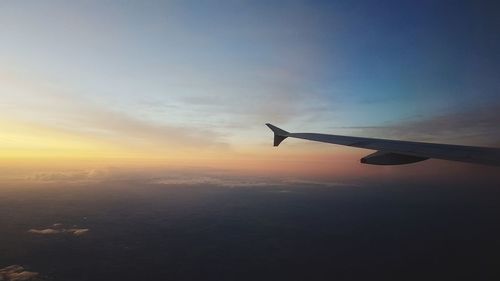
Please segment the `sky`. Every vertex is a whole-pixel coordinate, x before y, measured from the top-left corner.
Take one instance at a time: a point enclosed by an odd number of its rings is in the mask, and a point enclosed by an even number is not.
[[[433,178],[443,170],[460,171],[479,168],[433,160],[404,167],[372,167],[359,164],[359,159],[370,151],[287,139],[278,149],[272,147],[272,134],[264,124],[269,122],[292,132],[314,132],[486,146],[500,146],[500,52],[500,19],[497,14],[498,4],[493,1],[1,1],[0,6],[0,159],[1,180],[62,178],[85,178],[129,167],[139,171],[161,171],[165,167],[171,169],[212,170],[259,175],[276,174],[342,180],[387,174],[393,177],[423,174]]]

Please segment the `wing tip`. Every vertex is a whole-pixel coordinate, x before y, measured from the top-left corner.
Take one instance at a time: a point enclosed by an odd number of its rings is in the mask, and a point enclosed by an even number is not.
[[[277,147],[280,143],[288,137],[289,134],[290,133],[269,123],[264,124],[271,129],[273,131],[274,135],[274,139],[273,146]]]

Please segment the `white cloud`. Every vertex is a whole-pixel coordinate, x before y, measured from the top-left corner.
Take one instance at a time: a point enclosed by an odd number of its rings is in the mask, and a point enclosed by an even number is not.
[[[76,236],[80,236],[85,234],[90,230],[86,228],[73,228],[71,229],[67,229],[66,232],[71,233]]]
[[[28,230],[28,232],[36,234],[44,234],[42,235],[49,234],[56,234],[61,233],[60,230],[53,229],[49,228],[45,229],[32,229]]]
[[[53,227],[38,229],[29,229],[28,232],[30,233],[42,235],[52,235],[63,234],[67,233],[76,236],[81,236],[89,232],[90,229],[86,228],[64,228],[64,225],[60,223],[55,223],[51,226]]]

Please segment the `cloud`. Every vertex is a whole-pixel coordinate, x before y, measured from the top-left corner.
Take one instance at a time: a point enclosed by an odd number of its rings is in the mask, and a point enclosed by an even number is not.
[[[267,187],[272,186],[283,185],[283,183],[275,180],[258,179],[246,178],[229,178],[222,176],[195,175],[188,177],[176,177],[178,176],[156,178],[148,181],[153,184],[168,185],[184,185],[188,186],[193,185],[214,185],[224,187]]]
[[[378,137],[440,142],[443,141],[460,144],[483,145],[500,145],[500,114],[500,103],[491,105],[464,109],[460,108],[453,111],[433,116],[404,121],[393,125],[377,127],[360,127],[364,134]]]
[[[11,72],[0,70],[0,81],[4,93],[3,100],[0,104],[0,115],[12,121],[22,122],[32,124],[41,128],[48,129],[74,136],[85,137],[99,142],[128,147],[142,148],[157,145],[159,149],[171,146],[194,147],[221,147],[228,146],[219,140],[220,135],[206,127],[191,127],[184,124],[175,124],[164,120],[175,119],[175,115],[158,121],[146,118],[137,112],[131,113],[128,109],[117,106],[106,106],[105,104],[92,101],[77,93],[73,93],[54,84],[48,85],[38,79],[21,77]]]
[[[39,182],[91,182],[103,180],[110,176],[110,172],[106,169],[91,169],[87,170],[75,170],[57,171],[53,171],[35,172],[27,177],[27,179],[32,181]]]
[[[23,266],[19,265],[12,265],[2,268],[0,268],[0,280],[11,281],[22,281],[33,280],[40,274],[37,272],[26,271]]]
[[[46,229],[32,229],[28,230],[28,232],[36,234],[40,234],[44,235],[49,234],[57,234],[62,232],[59,230],[48,228]]]
[[[332,181],[312,180],[306,180],[299,175],[293,178],[289,175],[268,174],[256,173],[253,172],[249,174],[243,170],[232,170],[202,167],[195,167],[149,166],[143,166],[139,167],[114,167],[90,169],[70,170],[58,170],[33,172],[23,178],[33,184],[52,185],[63,184],[69,186],[103,183],[108,184],[132,183],[139,184],[171,185],[196,186],[207,185],[234,188],[238,188],[292,186],[298,185],[307,186],[318,185],[331,187],[346,186],[341,180]]]
[[[51,228],[39,229],[29,229],[28,232],[30,233],[42,235],[49,235],[66,234],[64,233],[70,234],[76,236],[81,236],[89,232],[90,229],[86,228],[65,228],[64,229],[63,224],[59,223],[54,223]]]
[[[357,187],[360,185],[358,184],[352,183],[348,183],[329,181],[322,181],[312,180],[292,179],[285,179],[283,182],[290,185],[299,186],[313,186],[334,187]]]
[[[277,177],[273,178],[253,176],[234,176],[222,174],[193,174],[188,176],[187,175],[177,176],[159,177],[149,180],[149,183],[163,185],[184,185],[188,186],[195,185],[213,185],[222,187],[237,188],[280,188],[281,191],[286,188],[311,186],[334,187],[356,187],[358,184],[350,183],[345,183],[334,181],[309,180],[294,178],[285,178]]]
[[[86,228],[73,228],[71,229],[67,229],[66,232],[71,233],[76,236],[80,236],[85,234],[90,230]]]

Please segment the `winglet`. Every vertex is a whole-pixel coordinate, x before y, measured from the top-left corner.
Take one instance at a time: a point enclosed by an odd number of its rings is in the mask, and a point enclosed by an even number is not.
[[[271,124],[267,123],[266,124],[274,133],[274,146],[278,146],[281,142],[287,138],[289,134],[290,133],[277,127]]]

